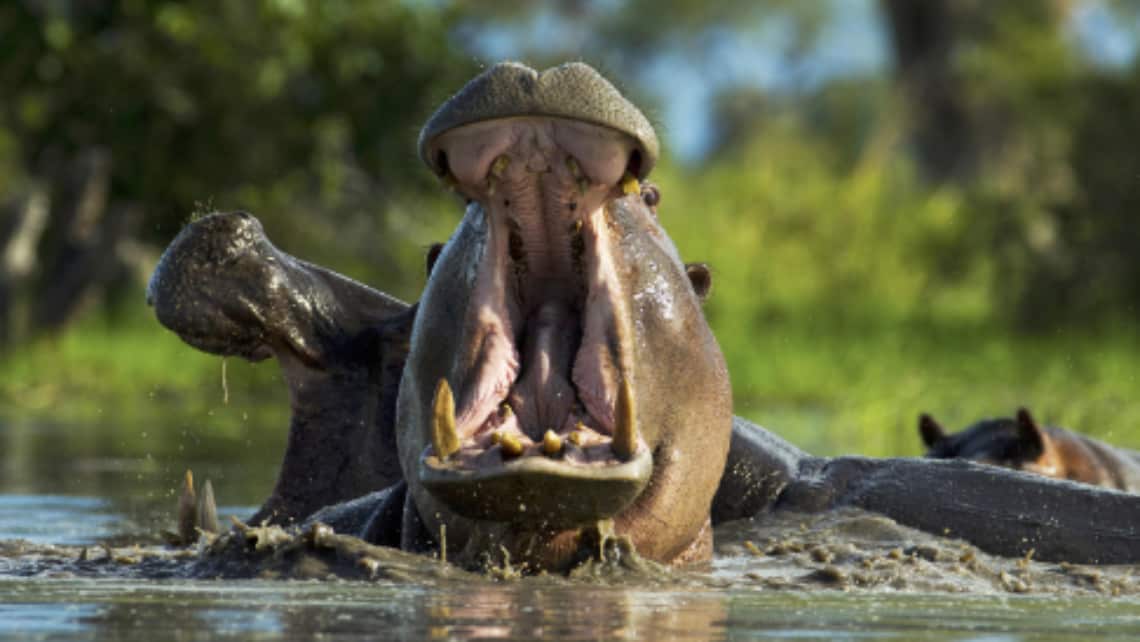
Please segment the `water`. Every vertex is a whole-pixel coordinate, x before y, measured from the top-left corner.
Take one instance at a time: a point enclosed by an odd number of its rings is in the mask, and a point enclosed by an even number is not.
[[[475,591],[434,587],[335,583],[207,582],[183,583],[43,580],[32,582],[0,581],[0,637],[61,640],[85,639],[152,640],[158,635],[181,639],[309,639],[320,633],[323,639],[480,639],[525,640],[544,638],[575,639],[703,640],[710,639],[771,640],[971,640],[992,642],[1022,640],[1135,640],[1140,634],[1140,617],[1135,603],[1087,598],[1056,599],[894,594],[781,593],[735,590],[682,591],[663,589],[533,586],[526,582],[481,585]]]
[[[1024,640],[1140,640],[1140,574],[1133,569],[1079,568],[991,558],[954,542],[929,538],[868,515],[854,514],[735,525],[718,531],[718,557],[711,566],[690,571],[577,580],[543,577],[504,581],[455,571],[440,574],[437,560],[415,557],[404,580],[356,581],[153,580],[130,577],[134,565],[103,556],[103,543],[119,558],[160,550],[157,532],[172,525],[175,489],[186,465],[213,479],[225,514],[247,515],[273,482],[280,435],[211,436],[208,431],[138,446],[140,432],[117,426],[86,426],[83,439],[73,426],[10,422],[0,424],[0,542],[24,541],[17,555],[0,544],[0,639],[86,640],[221,639],[505,639],[973,640],[990,642]],[[87,547],[92,561],[83,566],[74,563]],[[33,563],[37,559],[64,559],[63,566]]]

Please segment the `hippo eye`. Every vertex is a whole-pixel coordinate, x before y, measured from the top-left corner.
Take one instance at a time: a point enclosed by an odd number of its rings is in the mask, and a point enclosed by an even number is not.
[[[660,193],[658,188],[653,184],[646,182],[642,182],[641,191],[641,196],[644,203],[656,214],[656,210],[654,208],[660,203]]]
[[[691,263],[686,265],[686,272],[689,278],[695,293],[700,301],[704,301],[707,297],[711,289],[711,273],[706,263]]]

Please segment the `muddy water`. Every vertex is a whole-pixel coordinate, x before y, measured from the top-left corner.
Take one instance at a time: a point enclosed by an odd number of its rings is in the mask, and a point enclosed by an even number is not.
[[[101,435],[75,440],[73,427],[8,423],[0,425],[0,639],[155,639],[156,632],[181,639],[308,639],[320,631],[330,639],[384,638],[395,639],[815,639],[1038,640],[1140,639],[1140,568],[1076,566],[994,558],[962,543],[914,532],[875,516],[853,511],[822,516],[785,515],[725,526],[718,531],[718,553],[713,565],[680,572],[611,559],[572,578],[531,577],[519,579],[463,572],[430,559],[391,551],[339,550],[332,543],[300,545],[296,563],[274,565],[264,574],[305,579],[247,580],[181,580],[198,558],[195,551],[177,551],[160,546],[156,531],[170,526],[173,490],[184,464],[212,477],[226,513],[245,515],[272,481],[275,457],[255,437],[226,438],[215,444],[207,434],[141,449],[120,426],[86,429]],[[246,547],[251,567],[269,569],[275,550],[254,551]],[[303,561],[349,559],[346,568]]]

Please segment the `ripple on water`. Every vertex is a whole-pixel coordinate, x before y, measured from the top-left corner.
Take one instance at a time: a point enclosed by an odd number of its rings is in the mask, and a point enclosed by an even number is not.
[[[122,517],[114,513],[108,500],[90,497],[46,495],[0,495],[0,540],[21,539],[40,544],[83,545],[93,544],[118,533]]]

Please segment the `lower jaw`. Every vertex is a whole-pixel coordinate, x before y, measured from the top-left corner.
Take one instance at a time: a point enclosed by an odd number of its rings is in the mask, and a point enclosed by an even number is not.
[[[642,445],[628,462],[593,465],[575,465],[542,457],[526,457],[488,468],[459,469],[428,453],[420,458],[417,474],[421,483],[434,497],[460,516],[473,520],[511,524],[533,530],[546,530],[581,527],[615,516],[635,501],[647,485],[653,470],[652,456],[648,447]]]

